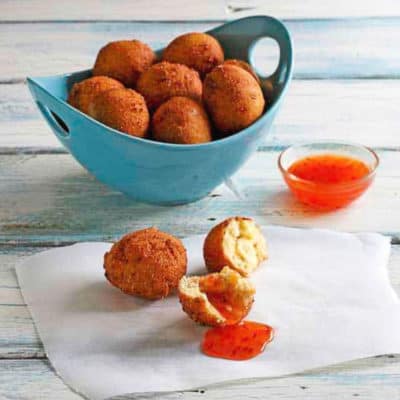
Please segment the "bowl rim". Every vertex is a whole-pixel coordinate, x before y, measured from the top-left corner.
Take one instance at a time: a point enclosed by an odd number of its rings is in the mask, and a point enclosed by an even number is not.
[[[360,144],[352,142],[337,141],[331,140],[333,141],[306,142],[288,146],[280,153],[277,161],[278,167],[284,178],[288,177],[290,180],[308,185],[308,186],[322,188],[326,190],[331,191],[338,189],[346,189],[367,181],[375,176],[380,163],[379,155],[370,147]],[[327,146],[331,145],[344,146],[361,149],[372,155],[375,164],[368,174],[355,180],[339,183],[321,183],[299,177],[294,174],[289,172],[282,164],[282,159],[288,151],[307,146],[316,146],[314,145],[323,146]],[[329,153],[335,153],[334,148]],[[320,151],[325,151],[322,147]],[[358,160],[358,157],[352,157]],[[300,157],[296,160],[302,159]]]
[[[265,120],[278,109],[283,98],[287,91],[293,75],[293,43],[289,31],[283,22],[279,19],[271,16],[263,15],[256,15],[237,19],[221,24],[212,29],[204,31],[211,34],[221,28],[243,20],[264,19],[274,20],[274,22],[280,25],[286,34],[290,50],[288,57],[289,67],[285,73],[285,77],[282,84],[282,89],[271,106],[255,121],[247,127],[231,135],[204,143],[196,144],[179,144],[155,141],[147,138],[142,138],[130,135],[110,127],[94,119],[68,104],[67,101],[49,92],[40,82],[47,79],[66,78],[80,74],[91,72],[92,68],[68,73],[37,77],[27,77],[27,82],[33,85],[38,86],[50,96],[58,102],[67,107],[72,111],[98,125],[114,134],[122,135],[132,141],[145,146],[149,146],[180,151],[191,150],[195,150],[203,148],[210,148],[232,143],[241,139],[251,133],[254,129],[258,129],[262,127]],[[157,53],[165,48],[164,47],[153,50]]]

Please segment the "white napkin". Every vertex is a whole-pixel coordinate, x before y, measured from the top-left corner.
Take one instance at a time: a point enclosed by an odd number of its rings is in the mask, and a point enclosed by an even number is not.
[[[49,358],[58,373],[71,387],[92,399],[102,399],[113,395],[136,392],[182,390],[234,379],[254,377],[270,377],[298,372],[348,360],[381,354],[400,352],[400,302],[390,284],[386,267],[390,250],[389,239],[377,234],[356,234],[340,233],[324,230],[307,230],[278,227],[268,227],[263,230],[268,242],[270,258],[251,276],[257,290],[255,302],[248,319],[272,325],[276,330],[275,338],[261,355],[249,361],[232,361],[207,357],[200,352],[199,347],[205,328],[194,324],[182,311],[176,295],[165,300],[152,302],[128,296],[111,286],[104,278],[103,255],[111,245],[106,243],[83,243],[47,251],[26,259],[16,270],[24,297],[29,307]],[[189,257],[189,274],[205,272],[202,257],[203,236],[194,236],[184,241]]]

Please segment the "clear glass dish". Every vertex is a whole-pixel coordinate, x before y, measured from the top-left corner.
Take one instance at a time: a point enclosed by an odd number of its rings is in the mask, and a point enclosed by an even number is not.
[[[376,153],[371,149],[362,145],[334,142],[327,142],[323,143],[314,143],[291,146],[281,153],[278,160],[278,165],[284,179],[292,193],[302,202],[314,208],[326,210],[332,210],[346,206],[359,197],[365,192],[374,180],[379,163],[379,159]],[[290,172],[291,166],[296,162],[302,159],[322,155],[328,155],[343,156],[360,161],[368,167],[369,172],[359,178],[344,182],[324,183],[301,178]]]

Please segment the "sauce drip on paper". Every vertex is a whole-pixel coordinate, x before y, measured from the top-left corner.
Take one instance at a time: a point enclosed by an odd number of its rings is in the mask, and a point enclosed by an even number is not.
[[[209,356],[234,360],[245,360],[253,358],[262,352],[267,344],[273,339],[274,333],[273,328],[267,325],[255,322],[245,321],[238,324],[212,328],[206,332],[202,343],[202,352]]]

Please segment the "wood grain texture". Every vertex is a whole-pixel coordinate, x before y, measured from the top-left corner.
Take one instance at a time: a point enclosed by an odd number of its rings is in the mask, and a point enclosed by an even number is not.
[[[93,64],[98,50],[110,40],[136,38],[147,42],[154,48],[159,48],[178,35],[190,31],[201,31],[209,29],[219,24],[210,22],[152,23],[123,22],[119,23],[44,23],[0,24],[0,82],[13,82],[22,80],[29,76],[60,74],[90,68]],[[295,48],[295,64],[294,79],[361,78],[398,78],[400,74],[400,30],[398,29],[400,18],[384,19],[312,20],[297,20],[287,21],[287,26],[291,33]],[[260,63],[269,61],[272,53],[265,47],[260,50]]]
[[[307,141],[326,140],[341,138],[371,146],[394,148],[400,148],[400,123],[398,107],[400,103],[400,80],[294,80],[270,133],[265,139],[264,145],[285,145]],[[35,147],[39,150],[61,149],[60,144],[39,113],[29,94],[27,87],[23,84],[2,84],[0,88],[0,150],[6,153],[6,148],[21,148]]]
[[[160,0],[136,0],[132,2],[128,0],[122,0],[110,2],[106,0],[86,0],[78,4],[38,0],[2,0],[0,7],[1,16],[0,20],[5,21],[59,20],[67,21],[130,20],[156,20],[160,21],[173,20],[221,20],[235,18],[245,15],[263,14],[272,15],[282,18],[326,18],[349,17],[382,16],[400,16],[400,6],[397,0],[382,0],[378,3],[372,0],[338,0],[334,2],[323,2],[316,0],[299,1],[295,0],[276,1],[270,0],[206,0],[188,3],[184,0],[171,0],[167,2]]]
[[[391,16],[396,16],[400,15],[400,3],[395,0],[385,0],[378,2],[371,0],[364,1],[356,0],[338,0],[332,1],[308,0],[303,1],[293,0],[278,1],[270,0],[226,0],[227,10],[231,15],[229,16],[237,18],[243,16],[259,14],[273,15],[279,18],[287,18],[306,19],[315,18],[321,19],[328,18],[366,17]]]
[[[206,0],[201,2],[146,0],[109,2],[105,0],[84,0],[77,3],[54,2],[39,0],[2,0],[0,4],[0,360],[0,398],[9,400],[22,399],[51,399],[72,400],[81,398],[65,386],[45,359],[45,353],[19,289],[13,266],[25,257],[48,246],[63,245],[82,240],[113,240],[127,231],[154,224],[181,236],[207,231],[217,220],[233,214],[253,215],[259,222],[304,226],[317,226],[348,230],[375,230],[391,234],[395,243],[400,243],[400,141],[398,116],[400,65],[400,2],[396,0],[339,0],[332,2],[287,0],[283,2],[268,0]],[[242,198],[240,202],[224,185],[197,204],[173,208],[152,207],[136,203],[96,182],[67,154],[55,154],[63,151],[35,110],[23,82],[26,76],[58,74],[90,67],[99,48],[110,40],[137,37],[157,48],[183,32],[208,30],[225,20],[262,13],[284,18],[293,37],[296,55],[294,82],[273,129],[260,152],[253,157],[234,180]],[[326,215],[310,212],[289,196],[277,172],[275,163],[279,148],[289,143],[329,138],[357,141],[380,148],[382,163],[377,181],[371,191],[354,207]],[[250,380],[184,392],[138,394],[118,399],[265,399],[400,399],[400,357],[391,355],[356,361],[285,378]],[[389,269],[393,286],[400,294],[400,246],[393,246]],[[259,61],[261,66],[271,61],[268,48],[263,47]],[[156,20],[169,22],[154,24]]]
[[[134,202],[121,194],[110,190],[92,177],[68,155],[61,154],[49,155],[17,155],[0,157],[0,233],[0,242],[17,243],[21,240],[45,241],[108,240],[118,237],[127,231],[153,225],[158,226],[180,236],[205,232],[218,220],[230,215],[252,215],[262,224],[277,224],[308,227],[312,226],[354,231],[366,230],[388,233],[399,239],[400,201],[399,193],[400,181],[400,151],[380,151],[381,166],[375,183],[365,197],[352,206],[332,213],[319,213],[306,208],[294,200],[287,190],[276,166],[279,151],[256,152],[234,178],[234,182],[242,197],[240,201],[224,184],[205,199],[192,204],[176,207],[157,207]]]
[[[319,400],[323,399],[338,400],[359,398],[364,400],[381,399],[399,399],[399,357],[383,357],[366,359],[317,370],[312,373],[295,375],[289,377],[274,379],[267,379],[245,380],[223,385],[215,385],[196,390],[170,393],[149,393],[114,397],[113,400],[142,399],[154,400],[159,399],[168,400],[183,399],[187,400],[208,399],[220,400],[229,398],[234,400],[249,399],[269,399],[290,400],[308,399]],[[75,400],[81,398],[66,387],[54,372],[47,360],[2,360],[0,364],[0,398],[7,400],[23,399],[38,400]]]

